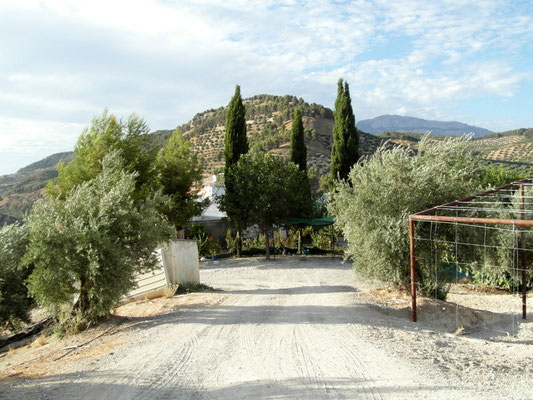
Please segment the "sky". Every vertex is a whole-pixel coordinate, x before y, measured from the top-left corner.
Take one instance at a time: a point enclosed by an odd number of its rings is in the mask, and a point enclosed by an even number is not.
[[[143,118],[152,130],[171,129],[189,121],[196,113],[227,105],[238,83],[244,98],[259,94],[292,95],[333,108],[339,78],[344,78],[349,84],[356,121],[384,114],[397,114],[437,120],[455,120],[497,131],[533,126],[533,1],[447,0],[303,1],[129,0],[0,0],[0,175],[13,173],[20,168],[53,153],[72,150],[81,132],[105,109],[122,118],[134,113]]]

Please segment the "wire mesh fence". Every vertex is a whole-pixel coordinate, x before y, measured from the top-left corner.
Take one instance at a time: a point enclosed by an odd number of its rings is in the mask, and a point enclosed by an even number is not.
[[[516,333],[519,321],[527,317],[527,291],[532,287],[532,269],[529,261],[533,251],[533,200],[533,180],[529,178],[492,190],[432,208],[410,216],[411,272],[412,320],[417,321],[416,296],[418,291],[437,300],[448,297],[455,302],[457,329],[461,327],[461,310],[466,310],[461,304],[461,293],[470,292],[480,296],[481,288],[501,287],[501,306],[487,296],[476,304],[477,309],[492,313],[495,318],[500,314],[507,317],[507,324],[493,324],[492,328],[510,334]],[[488,328],[488,322],[481,317],[479,326]],[[490,311],[491,303],[495,309]]]

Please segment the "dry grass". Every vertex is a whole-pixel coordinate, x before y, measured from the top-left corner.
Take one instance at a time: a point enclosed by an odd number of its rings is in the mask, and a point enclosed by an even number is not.
[[[48,339],[45,335],[41,335],[35,339],[31,344],[32,349],[33,348],[37,348],[45,345],[48,344]]]

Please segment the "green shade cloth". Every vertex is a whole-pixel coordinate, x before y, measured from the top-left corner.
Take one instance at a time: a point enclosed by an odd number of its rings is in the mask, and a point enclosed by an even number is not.
[[[284,220],[283,219],[283,224],[286,225],[290,225],[313,226],[324,226],[331,225],[335,222],[333,218],[320,218],[316,219],[300,218],[288,218]]]

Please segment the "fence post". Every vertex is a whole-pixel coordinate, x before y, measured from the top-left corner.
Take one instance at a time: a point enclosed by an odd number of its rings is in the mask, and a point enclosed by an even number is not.
[[[521,241],[520,247],[521,247],[521,270],[522,302],[522,319],[526,320],[526,303],[527,299],[526,280],[526,270],[527,266],[526,255],[526,246],[525,227],[521,227],[521,231],[520,235]],[[520,219],[525,219],[524,189],[524,185],[522,183],[520,186]]]
[[[415,244],[414,221],[409,217],[409,226],[410,248],[410,256],[411,278],[411,295],[412,299],[411,308],[411,319],[414,323],[417,321],[416,298],[416,273],[415,250]]]

